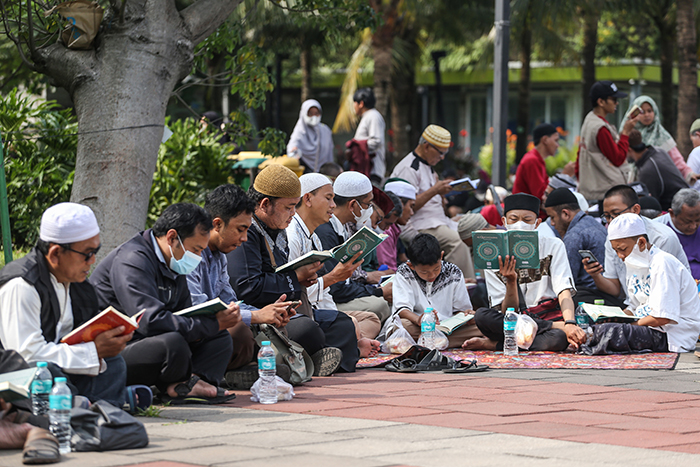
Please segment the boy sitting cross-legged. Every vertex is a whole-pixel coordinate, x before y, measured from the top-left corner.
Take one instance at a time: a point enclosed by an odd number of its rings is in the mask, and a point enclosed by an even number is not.
[[[462,272],[457,266],[442,259],[444,254],[437,239],[429,234],[418,234],[406,249],[407,262],[398,267],[393,284],[393,314],[398,313],[405,328],[414,339],[418,339],[420,332],[420,322],[424,309],[431,307],[435,309],[438,321],[447,319],[457,313],[474,313]],[[457,329],[449,337],[449,347],[460,347],[465,340],[471,337],[484,337],[475,325],[469,323]]]

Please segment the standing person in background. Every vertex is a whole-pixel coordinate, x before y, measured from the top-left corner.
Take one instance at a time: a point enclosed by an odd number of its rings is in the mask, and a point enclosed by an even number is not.
[[[371,180],[375,185],[380,185],[385,177],[386,169],[385,144],[385,121],[381,114],[374,108],[376,101],[374,94],[371,88],[361,88],[354,93],[353,98],[353,107],[355,112],[361,119],[356,130],[354,137],[355,140],[367,142],[368,151],[371,157],[372,167],[370,175]]]
[[[602,199],[607,190],[615,186],[627,183],[629,168],[626,164],[627,154],[629,146],[628,135],[639,119],[639,115],[633,118],[625,120],[622,130],[619,135],[614,127],[606,120],[606,116],[615,112],[618,104],[618,99],[626,97],[626,93],[619,91],[616,85],[610,81],[598,81],[591,87],[590,96],[593,108],[585,118],[581,130],[581,135],[576,174],[579,180],[579,190],[587,200],[597,200]]]
[[[308,172],[318,172],[324,163],[333,162],[333,146],[332,133],[329,127],[321,122],[322,110],[320,103],[316,100],[310,99],[302,103],[299,117],[287,145],[287,154],[291,157],[299,158],[306,167]]]
[[[517,169],[512,193],[525,193],[530,194],[542,200],[544,194],[549,182],[544,159],[555,154],[559,146],[559,135],[555,127],[548,123],[544,123],[537,126],[533,132],[533,141],[535,146],[524,155]]]
[[[690,128],[690,138],[693,145],[693,149],[689,155],[687,161],[687,163],[691,170],[696,174],[700,173],[700,119],[696,119],[692,124]],[[697,181],[691,185],[693,189],[700,191],[700,181]]]
[[[675,141],[669,132],[661,125],[658,108],[654,100],[648,96],[643,95],[636,98],[633,102],[625,115],[624,120],[627,120],[634,106],[638,106],[641,110],[639,116],[639,120],[633,129],[640,131],[642,138],[642,142],[647,146],[653,146],[661,149],[667,153],[686,181],[690,185],[694,184],[698,177],[685,161],[683,157],[678,149]]]

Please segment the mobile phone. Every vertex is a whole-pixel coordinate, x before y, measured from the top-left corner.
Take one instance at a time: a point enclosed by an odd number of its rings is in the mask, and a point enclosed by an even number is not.
[[[590,250],[578,250],[579,254],[584,258],[588,258],[589,260],[589,264],[596,262],[600,264],[600,263],[594,255]]]
[[[634,118],[641,113],[641,109],[638,105],[634,105],[631,110],[629,114],[629,118],[632,119]]]
[[[302,302],[300,301],[292,301],[288,306],[286,310],[286,313],[289,314],[292,310],[300,305],[301,305]]]

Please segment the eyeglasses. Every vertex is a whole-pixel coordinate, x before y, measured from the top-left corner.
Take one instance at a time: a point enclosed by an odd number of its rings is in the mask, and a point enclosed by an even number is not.
[[[376,219],[376,223],[378,224],[382,222],[385,218],[387,216],[380,216]],[[376,214],[378,211],[378,207],[375,203],[371,203],[374,211]]]
[[[368,209],[372,204],[372,202],[364,202],[359,199],[355,198],[355,201],[359,204],[360,204],[361,209]],[[365,207],[364,205],[366,204],[367,206]]]
[[[617,217],[622,214],[631,209],[634,205],[630,206],[629,206],[623,210],[616,213],[604,213],[600,216],[604,221],[609,222]]]
[[[449,149],[445,150],[444,152],[442,151],[438,148],[432,144],[430,143],[428,143],[430,147],[431,146],[434,149],[443,157],[449,152]]]
[[[85,262],[89,262],[99,251],[101,247],[101,245],[97,247],[97,248],[88,252],[87,253],[78,251],[71,248],[67,245],[61,245],[62,248],[69,251],[76,253],[83,256],[85,258]]]

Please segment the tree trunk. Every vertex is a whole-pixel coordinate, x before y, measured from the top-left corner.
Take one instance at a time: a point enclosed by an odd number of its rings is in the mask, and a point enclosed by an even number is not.
[[[520,50],[521,65],[518,92],[517,122],[516,161],[516,165],[522,158],[527,151],[529,130],[530,108],[530,69],[532,46],[531,13],[527,11],[520,37],[521,41]]]
[[[398,13],[397,9],[399,2],[398,0],[392,0],[385,5],[381,0],[370,0],[370,4],[377,13],[382,15],[383,23],[375,32],[372,37],[372,46],[374,62],[374,71],[373,75],[374,83],[374,92],[376,100],[375,108],[386,118],[389,110],[389,92],[391,84],[393,43],[395,35],[397,34],[396,25]]]
[[[418,142],[411,136],[422,129],[415,127],[415,110],[414,103],[416,102],[415,75],[416,60],[420,53],[414,33],[404,35],[409,57],[406,63],[396,69],[392,76],[391,103],[391,115],[393,151],[398,160],[410,152]],[[387,162],[388,169],[392,166]]]
[[[677,28],[679,59],[678,123],[677,127],[676,140],[679,150],[686,158],[693,147],[689,138],[689,130],[692,123],[697,118],[697,100],[698,96],[697,81],[697,42],[695,25],[694,21],[693,0],[677,0]]]
[[[675,129],[675,122],[673,108],[673,92],[674,88],[673,81],[674,52],[675,44],[675,31],[673,25],[669,25],[665,21],[659,23],[659,37],[660,57],[661,79],[661,91],[660,116],[662,124],[672,135]]]
[[[596,80],[595,65],[595,54],[597,42],[597,38],[599,15],[598,9],[590,8],[578,10],[582,14],[583,22],[583,39],[582,62],[582,86],[583,118],[592,108],[590,97],[590,89]]]
[[[198,0],[180,12],[175,9],[174,2],[158,0],[130,0],[126,5],[124,22],[115,21],[97,36],[96,50],[84,51],[70,50],[57,43],[34,52],[33,58],[40,70],[51,77],[71,94],[75,107],[79,128],[76,167],[71,200],[88,205],[93,209],[101,228],[102,257],[144,228],[149,200],[149,194],[162,135],[167,103],[176,84],[190,72],[195,44],[203,40],[225,20],[242,0]],[[112,1],[113,10],[121,5],[121,1]]]
[[[302,80],[301,85],[301,99],[302,103],[307,100],[312,98],[312,54],[311,45],[305,43],[302,47],[300,56]]]

